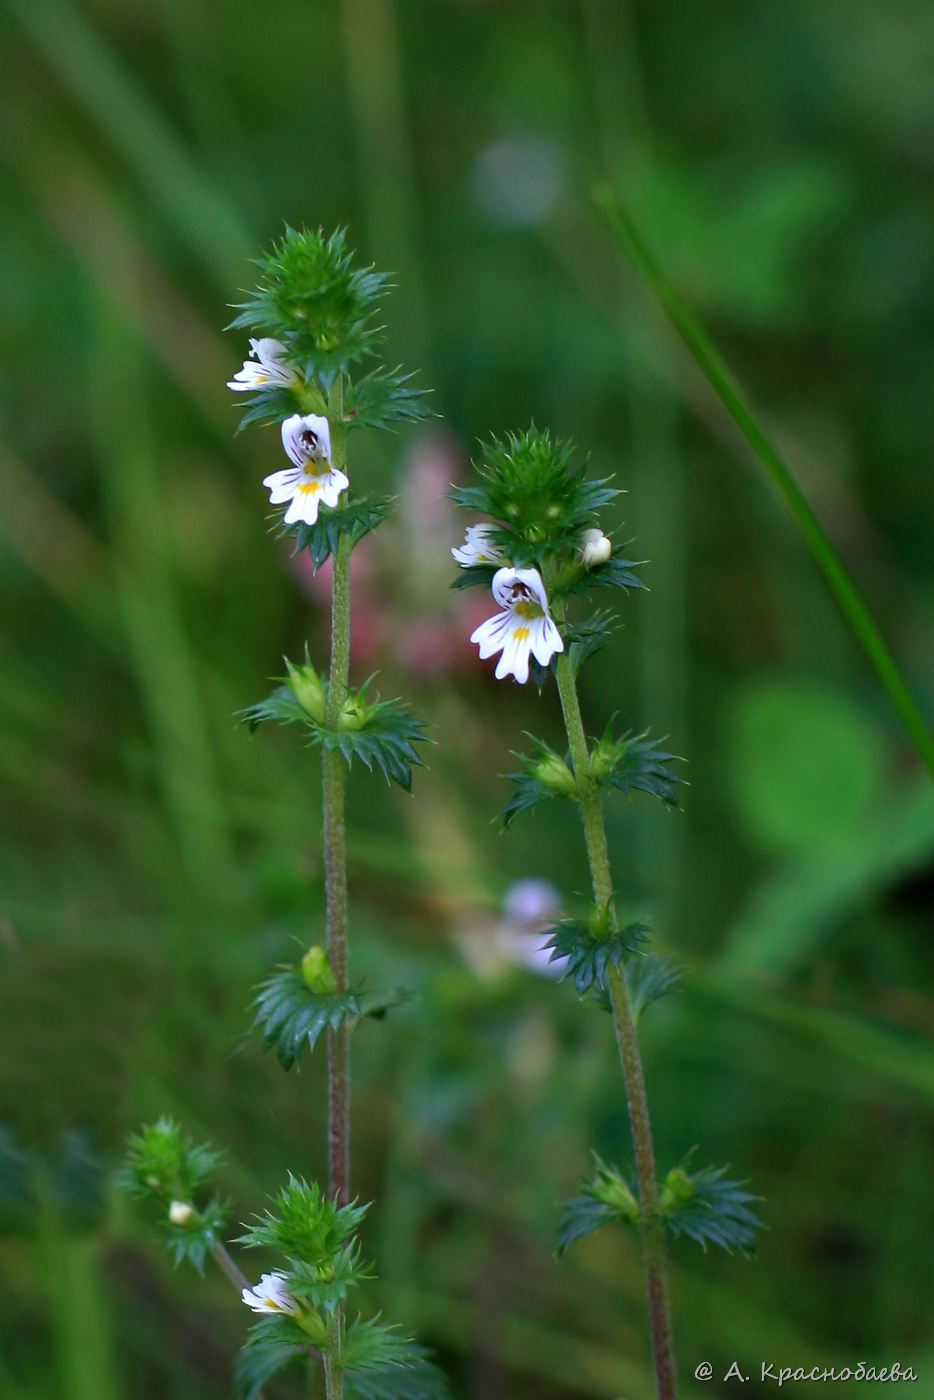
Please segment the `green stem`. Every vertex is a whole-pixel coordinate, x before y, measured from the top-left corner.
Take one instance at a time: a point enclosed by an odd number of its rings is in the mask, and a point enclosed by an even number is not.
[[[323,1355],[325,1380],[326,1400],[343,1400],[343,1368],[341,1356],[341,1317],[338,1311],[328,1318],[328,1339]]]
[[[323,751],[323,805],[326,924],[329,958],[339,994],[346,993],[348,985],[347,931],[348,921],[345,802],[345,762],[338,750]],[[342,1205],[350,1200],[350,1031],[347,1023],[328,1031],[328,1137],[329,1193]],[[331,659],[326,719],[328,730],[336,730],[348,689],[350,646],[350,537],[341,532],[333,557]],[[345,466],[342,396],[339,386],[330,413],[334,466]]]
[[[610,189],[601,188],[596,194],[597,203],[607,219],[613,235],[653,291],[716,395],[765,469],[789,509],[804,540],[850,626],[871,663],[925,765],[934,776],[934,741],[916,701],[846,566],[783,458],[770,442],[743,399],[724,361],[663,271]]]
[[[663,1234],[658,1215],[658,1194],[651,1127],[636,1027],[624,975],[620,968],[608,967],[608,983],[615,1029],[625,1085],[634,1149],[641,1215],[640,1229],[658,1400],[674,1400],[675,1378]],[[588,748],[572,666],[566,652],[557,658],[557,682],[578,790],[578,798],[597,909],[612,908],[613,887],[600,792],[590,775]]]

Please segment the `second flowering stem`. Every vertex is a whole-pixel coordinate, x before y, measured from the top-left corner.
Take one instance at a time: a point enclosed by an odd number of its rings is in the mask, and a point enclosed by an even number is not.
[[[658,1400],[673,1400],[675,1388],[674,1364],[663,1233],[658,1214],[658,1189],[647,1097],[635,1023],[623,970],[608,963],[607,974],[615,1030],[624,1077],[633,1143],[640,1202],[640,1230]],[[556,677],[578,790],[577,794],[597,910],[611,910],[613,900],[613,884],[600,793],[590,773],[590,758],[572,664],[566,651],[556,659]]]

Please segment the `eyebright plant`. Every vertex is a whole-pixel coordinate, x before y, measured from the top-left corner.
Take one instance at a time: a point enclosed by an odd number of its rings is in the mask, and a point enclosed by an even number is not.
[[[350,683],[350,555],[356,544],[388,516],[390,499],[354,495],[347,443],[354,428],[379,427],[428,416],[424,397],[407,376],[376,361],[381,335],[377,314],[389,281],[384,274],[355,265],[341,230],[331,235],[289,229],[258,262],[258,285],[238,307],[232,327],[249,331],[249,356],[227,385],[245,404],[241,423],[278,423],[284,461],[263,479],[279,534],[293,533],[296,551],[308,550],[314,569],[332,557],[331,649],[327,674],[318,674],[305,647],[303,662],[285,661],[285,676],[269,696],[241,713],[251,730],[267,719],[300,726],[309,746],[321,751],[326,909],[324,939],[311,945],[296,965],[277,968],[257,990],[254,1023],[287,1071],[326,1034],[328,1063],[328,1189],[292,1176],[272,1208],[239,1239],[241,1245],[276,1249],[282,1263],[251,1283],[219,1239],[230,1210],[219,1198],[197,1199],[219,1155],[191,1145],[171,1120],[161,1120],[132,1139],[124,1181],[136,1194],[157,1199],[176,1263],[185,1258],[201,1270],[209,1253],[239,1291],[244,1305],[257,1314],[236,1369],[238,1395],[254,1400],[269,1377],[293,1360],[321,1362],[328,1400],[441,1400],[447,1393],[441,1375],[420,1350],[378,1319],[346,1318],[344,1309],[349,1290],[370,1276],[354,1233],[365,1211],[353,1202],[350,1183],[350,1037],[363,1018],[379,1018],[405,998],[403,989],[374,992],[349,979],[344,773],[354,760],[410,792],[425,728],[404,705],[371,694],[372,677],[354,690]]]
[[[667,1281],[665,1236],[687,1235],[703,1245],[748,1252],[759,1224],[751,1208],[755,1198],[721,1169],[690,1170],[689,1157],[658,1179],[637,1030],[644,1008],[674,988],[681,970],[667,959],[643,952],[649,931],[643,922],[625,922],[618,916],[603,814],[604,794],[644,792],[674,806],[679,792],[674,756],[646,734],[617,733],[612,721],[599,737],[587,737],[577,691],[578,670],[602,649],[615,626],[612,612],[591,602],[593,592],[608,587],[629,591],[643,587],[635,562],[601,527],[598,514],[620,493],[605,480],[588,480],[571,447],[534,427],[484,445],[476,468],[480,484],[455,488],[452,499],[481,517],[467,526],[465,542],[451,551],[461,570],[453,586],[487,586],[496,611],[470,635],[482,660],[497,654],[496,679],[534,680],[540,692],[551,675],[555,678],[569,747],[563,755],[533,736],[532,749],[510,776],[514,791],[502,814],[507,828],[519,814],[555,798],[576,803],[581,815],[594,899],[588,910],[561,921],[551,931],[548,945],[580,995],[611,1012],[622,1065],[634,1152],[633,1180],[597,1159],[597,1173],[565,1207],[559,1229],[558,1250],[612,1221],[637,1229],[641,1241],[658,1400],[673,1400],[675,1375]]]

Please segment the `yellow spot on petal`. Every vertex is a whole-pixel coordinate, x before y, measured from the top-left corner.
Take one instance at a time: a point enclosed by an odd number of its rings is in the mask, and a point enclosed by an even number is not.
[[[526,641],[530,634],[530,630],[527,626],[521,625],[512,630],[512,636],[514,640],[519,642]]]
[[[322,481],[317,480],[305,481],[301,482],[297,487],[297,491],[302,494],[313,494],[319,491],[322,487]]]

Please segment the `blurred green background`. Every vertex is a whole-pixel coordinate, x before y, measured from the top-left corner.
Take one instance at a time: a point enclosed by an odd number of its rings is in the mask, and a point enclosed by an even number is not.
[[[274,428],[233,435],[237,412],[225,387],[247,347],[221,330],[256,252],[290,223],[348,227],[352,246],[398,276],[389,311],[390,359],[420,367],[441,418],[434,427],[354,443],[353,481],[400,492],[399,515],[355,560],[355,673],[413,701],[438,742],[411,798],[355,776],[350,783],[354,972],[411,988],[418,999],[355,1036],[355,1172],[380,1277],[371,1297],[436,1348],[460,1400],[645,1400],[651,1389],[636,1241],[607,1230],[551,1261],[557,1209],[596,1149],[625,1163],[629,1141],[609,1020],[517,962],[503,900],[516,880],[547,876],[570,909],[588,881],[573,809],[554,802],[503,837],[494,822],[523,728],[559,743],[557,698],[494,683],[466,642],[479,596],[446,589],[465,523],[441,498],[481,435],[537,422],[573,439],[627,491],[616,537],[634,537],[652,592],[623,601],[624,628],[584,679],[589,725],[649,726],[690,762],[682,812],[621,800],[610,809],[611,846],[622,897],[692,969],[681,991],[646,1014],[643,1043],[661,1169],[690,1147],[752,1179],[769,1228],[754,1262],[672,1248],[675,1337],[686,1396],[698,1362],[739,1363],[759,1395],[759,1365],[913,1365],[915,1400],[934,1395],[934,1052],[931,1045],[934,792],[792,526],[590,207],[595,180],[615,186],[752,393],[877,615],[927,714],[934,712],[934,417],[934,16],[928,0],[784,0],[512,0],[272,0],[3,0],[0,534],[0,965],[0,1392],[5,1400],[221,1400],[248,1317],[222,1278],[173,1273],[152,1226],[108,1185],[127,1131],[165,1111],[230,1153],[222,1182],[242,1220],[292,1171],[325,1171],[323,1055],[286,1077],[248,1032],[250,991],[267,970],[322,934],[317,762],[290,731],[247,735],[232,718],[304,644],[325,655],[324,590],[266,534],[262,476],[282,464]]]

